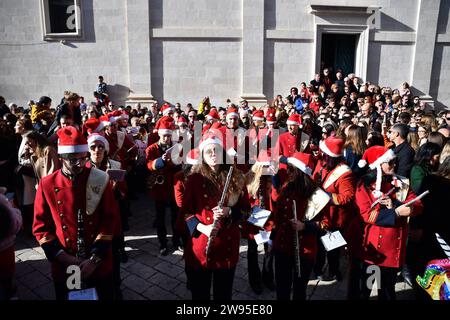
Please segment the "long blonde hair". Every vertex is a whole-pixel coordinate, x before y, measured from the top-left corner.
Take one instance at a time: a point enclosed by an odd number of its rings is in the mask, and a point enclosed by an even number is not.
[[[260,186],[260,179],[262,175],[264,166],[255,163],[246,175],[245,180],[248,192],[252,197],[257,197],[259,188]]]

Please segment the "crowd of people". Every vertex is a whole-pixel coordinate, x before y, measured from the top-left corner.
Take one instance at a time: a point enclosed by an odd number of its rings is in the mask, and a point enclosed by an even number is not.
[[[154,223],[162,256],[177,250],[183,251],[187,284],[194,300],[210,300],[212,293],[214,300],[231,300],[241,238],[247,238],[248,281],[254,292],[260,295],[265,287],[276,292],[277,300],[305,299],[308,280],[341,281],[345,273],[348,278],[348,299],[368,299],[372,288],[366,283],[375,265],[379,270],[381,282],[377,287],[379,299],[394,300],[398,271],[414,290],[417,299],[426,299],[426,294],[414,279],[423,273],[428,261],[447,257],[435,238],[436,232],[450,244],[450,222],[446,202],[450,189],[450,109],[437,113],[417,96],[412,96],[408,82],[396,89],[363,82],[353,74],[346,75],[326,68],[311,81],[292,88],[287,96],[279,95],[268,105],[256,107],[243,100],[236,104],[229,100],[217,107],[205,96],[196,109],[189,102],[183,109],[180,104],[114,106],[108,95],[108,87],[100,75],[94,95],[96,101],[87,105],[77,93],[66,91],[58,104],[45,95],[25,109],[0,97],[0,184],[3,188],[0,198],[0,299],[14,297],[14,238],[19,229],[33,234],[51,264],[57,299],[68,299],[67,268],[74,265],[80,268],[83,288],[94,287],[100,299],[121,299],[120,263],[128,261],[123,233],[134,229],[128,222],[131,201],[143,196],[152,197],[156,219]],[[342,233],[347,246],[327,251],[320,238],[333,232]],[[269,210],[270,214],[262,226],[252,223],[250,218],[262,210]],[[264,243],[264,264],[258,264],[258,245]],[[171,233],[166,228],[166,208],[170,211]],[[343,252],[348,260],[344,270],[341,256]],[[424,198],[416,199],[424,191],[430,191]],[[322,203],[314,203],[319,194]]]

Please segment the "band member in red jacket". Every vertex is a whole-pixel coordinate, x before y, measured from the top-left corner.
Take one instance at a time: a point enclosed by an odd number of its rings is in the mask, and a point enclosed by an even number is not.
[[[172,117],[164,117],[160,119],[158,133],[160,137],[159,142],[150,145],[146,150],[146,154],[147,166],[150,171],[149,180],[150,195],[154,199],[156,215],[156,220],[155,222],[157,230],[158,238],[160,245],[160,255],[167,255],[169,252],[167,246],[167,233],[165,221],[165,207],[169,206],[171,213],[171,222],[173,233],[172,244],[174,249],[180,249],[181,244],[179,235],[176,231],[175,224],[178,210],[174,196],[174,176],[176,172],[180,170],[180,166],[173,163],[171,158],[172,152],[167,150],[172,146],[172,133],[175,128]]]
[[[364,263],[362,288],[364,298],[368,299],[371,291],[367,278],[375,272],[373,266],[379,267],[381,282],[377,284],[379,300],[395,300],[395,286],[397,273],[405,262],[406,248],[408,233],[408,217],[419,215],[423,209],[423,203],[419,200],[409,205],[405,204],[417,196],[411,190],[408,179],[394,175],[395,163],[395,155],[393,151],[382,146],[373,146],[365,151],[363,158],[371,170],[362,178],[357,187],[355,200],[364,223],[362,250],[362,258]]]
[[[62,168],[41,180],[37,189],[34,210],[35,214],[33,228],[33,233],[52,265],[52,273],[57,299],[67,299],[68,288],[66,282],[68,276],[67,268],[72,265],[78,265],[81,270],[81,280],[86,287],[96,287],[99,299],[112,299],[113,291],[112,264],[112,256],[111,243],[115,227],[118,222],[118,207],[114,198],[108,175],[103,171],[93,168],[86,168],[85,165],[88,160],[88,146],[85,137],[74,127],[69,126],[58,130],[58,152],[62,161]]]
[[[322,155],[321,160],[316,167],[313,178],[323,190],[329,193],[331,199],[323,212],[328,217],[329,223],[329,231],[332,232],[339,230],[345,236],[346,229],[355,214],[354,202],[355,190],[355,179],[350,168],[345,163],[343,156],[343,150],[344,140],[334,137],[330,137],[325,140],[321,141],[319,145]],[[316,263],[315,270],[315,274],[319,279],[327,281],[335,280],[342,281],[342,276],[339,269],[340,249],[337,249],[326,252],[320,242],[319,252]],[[329,275],[322,275],[325,262],[325,255],[328,259]]]
[[[182,204],[182,211],[191,234],[184,249],[184,257],[187,271],[190,275],[192,298],[196,300],[209,300],[212,282],[214,300],[230,300],[232,296],[233,281],[236,267],[239,257],[240,234],[239,225],[242,215],[248,213],[250,209],[243,173],[235,167],[224,201],[223,208],[218,207],[227,177],[232,160],[224,161],[226,154],[223,150],[223,142],[218,136],[205,136],[199,146],[199,150],[202,155],[202,163],[193,167],[192,171],[185,184],[185,193]],[[218,219],[218,232],[213,234],[214,238],[211,242],[210,253],[206,255],[207,244],[211,235],[214,219]]]
[[[305,221],[305,214],[308,204],[308,200],[317,188],[316,184],[310,177],[314,163],[312,155],[303,153],[294,153],[291,158],[281,157],[280,161],[287,164],[288,179],[277,189],[278,182],[274,183],[274,191],[272,191],[274,228],[271,235],[275,262],[275,272],[277,300],[291,300],[291,287],[293,287],[293,300],[305,300],[307,284],[314,265],[314,261],[317,253],[316,232],[327,227],[326,217],[319,213],[312,221]],[[296,255],[300,255],[300,277],[297,272]],[[293,203],[294,199],[296,203],[297,220],[294,220]],[[298,235],[298,247],[293,243]]]
[[[262,283],[272,291],[275,287],[273,281],[273,257],[270,246],[264,242],[264,251],[265,251],[262,268],[260,270],[258,259],[258,246],[255,240],[255,236],[261,231],[270,232],[273,226],[273,222],[269,218],[262,228],[254,225],[245,220],[242,221],[242,233],[243,237],[248,239],[248,243],[247,260],[249,284],[256,294],[261,294],[263,290]],[[264,175],[264,170],[268,170],[265,166],[256,162],[246,175],[246,182],[251,208],[258,207],[264,210],[271,210],[271,192],[272,186],[271,175]]]

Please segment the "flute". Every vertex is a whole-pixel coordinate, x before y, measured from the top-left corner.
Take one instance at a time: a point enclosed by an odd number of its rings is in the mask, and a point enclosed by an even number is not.
[[[297,230],[295,230],[294,235],[294,248],[295,252],[294,253],[295,261],[295,265],[297,273],[297,277],[300,277],[301,275],[300,252],[299,254],[300,246],[298,237],[299,235]],[[294,221],[297,222],[297,217],[296,202],[297,201],[293,200],[293,209]]]
[[[218,233],[219,227],[219,219],[214,218],[213,222],[212,229],[210,236],[209,236],[206,248],[206,258],[210,254],[213,242]],[[218,204],[218,208],[222,209],[224,204],[226,194],[232,177],[233,167],[231,165],[225,182],[224,188],[222,192],[221,198]]]

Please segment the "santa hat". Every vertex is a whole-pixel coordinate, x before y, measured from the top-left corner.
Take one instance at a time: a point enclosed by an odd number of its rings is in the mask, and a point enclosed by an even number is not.
[[[393,150],[387,148],[383,146],[372,146],[365,151],[361,159],[358,163],[359,168],[364,168],[368,163],[370,169],[377,169],[377,175],[376,180],[375,189],[372,194],[377,198],[382,195],[381,190],[382,171],[381,166],[382,163],[385,163],[395,159],[396,156]]]
[[[238,110],[236,108],[232,107],[230,107],[227,111],[226,115],[226,119],[230,119],[228,118],[234,117],[239,118]]]
[[[255,121],[264,121],[264,112],[261,110],[257,110],[253,113],[252,120]]]
[[[89,134],[93,133],[97,133],[104,129],[104,128],[106,124],[107,126],[106,121],[100,121],[99,119],[95,118],[88,118],[83,125],[83,132],[87,132]]]
[[[174,121],[174,119],[170,116],[164,116],[162,117],[157,120],[155,125],[154,128],[153,132],[156,133],[157,133],[159,128],[160,128],[161,123],[164,121]]]
[[[174,129],[174,125],[173,118],[167,116],[166,118],[161,118],[159,122],[158,128],[157,128],[159,136],[160,135],[167,135],[172,134],[172,132]]]
[[[266,113],[266,123],[268,124],[272,124],[276,123],[277,119],[276,118],[276,110],[273,108],[269,108]]]
[[[187,127],[188,123],[187,120],[182,116],[181,115],[178,119],[176,124],[179,126],[184,125],[186,125]]]
[[[109,152],[109,144],[106,138],[103,136],[97,133],[93,133],[89,135],[87,139],[88,146],[91,147],[94,143],[96,141],[102,142],[108,154]]]
[[[369,165],[370,169],[374,169],[378,166],[395,158],[395,154],[392,150],[387,148],[383,146],[372,146],[365,151],[361,159],[358,163],[359,168],[363,168],[367,165]]]
[[[161,108],[162,109],[160,109],[163,115],[163,116],[167,116],[170,112],[174,112],[174,108],[169,105],[170,104],[165,103]]]
[[[221,138],[221,137],[218,136],[211,133],[206,132],[206,133],[201,140],[198,148],[200,153],[202,153],[205,147],[212,144],[222,146],[223,148],[223,142]]]
[[[215,109],[211,109],[209,113],[206,115],[206,119],[209,120],[220,120],[219,114],[218,113],[216,109],[214,108]]]
[[[187,153],[185,162],[186,164],[195,165],[200,164],[200,152],[198,148],[193,148],[195,149],[192,149]]]
[[[295,113],[291,115],[286,122],[287,125],[296,125],[300,126],[302,123],[301,115]]]
[[[328,137],[327,139],[320,141],[319,146],[322,151],[328,155],[335,158],[343,156],[343,146],[345,141],[342,139],[335,137]]]
[[[85,136],[78,130],[72,126],[68,126],[63,128],[62,128],[57,131],[58,141],[58,154],[66,154],[88,152],[89,148]]]
[[[295,152],[292,156],[287,159],[288,163],[294,166],[306,174],[310,176],[312,175],[312,171],[315,165],[314,163],[314,159],[312,155],[300,152]]]

